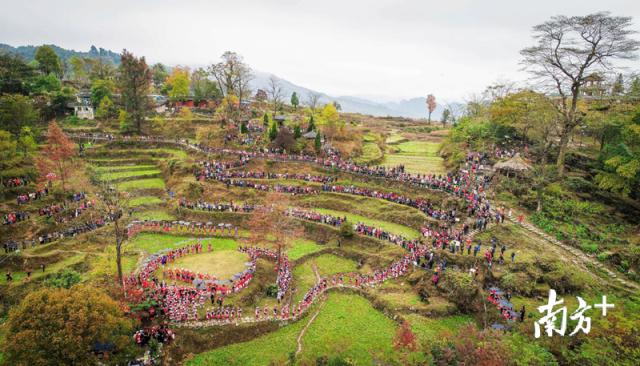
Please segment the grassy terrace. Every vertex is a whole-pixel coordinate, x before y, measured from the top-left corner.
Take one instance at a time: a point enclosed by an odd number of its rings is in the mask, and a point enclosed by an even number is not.
[[[373,360],[372,350],[384,354],[391,352],[392,340],[397,326],[394,322],[372,307],[369,301],[360,296],[340,293],[330,293],[316,319],[310,324],[301,340],[302,346],[301,358],[303,364],[314,363],[316,358],[330,353],[350,358],[358,365],[370,365]],[[308,317],[303,320],[248,342],[239,343],[223,347],[197,355],[185,363],[190,366],[219,365],[264,365],[285,363],[290,352],[295,352],[297,347],[296,339],[308,321]],[[310,313],[315,313],[315,307]]]
[[[162,173],[159,169],[155,168],[154,169],[136,170],[114,171],[110,171],[98,174],[98,178],[103,181],[110,181],[125,178],[153,175]]]
[[[125,165],[105,166],[95,166],[94,169],[97,173],[118,172],[130,171],[134,171],[155,169],[158,167],[153,164],[139,164],[131,163],[130,165],[126,164]]]
[[[337,256],[332,254],[322,254],[303,263],[297,266],[293,269],[293,273],[296,289],[294,296],[294,302],[300,301],[308,289],[312,287],[317,281],[316,275],[314,271],[314,265],[317,270],[320,277],[325,277],[336,273],[347,272],[353,272],[357,271],[357,264],[355,261]]]
[[[320,208],[315,208],[312,210],[325,214],[342,217],[346,217],[349,222],[353,224],[361,222],[367,225],[381,228],[389,232],[397,235],[401,235],[407,238],[412,239],[419,237],[420,233],[416,230],[405,226],[381,220],[372,219],[367,217],[346,212]]]
[[[128,202],[129,207],[135,207],[147,205],[155,205],[159,204],[163,202],[163,200],[157,197],[153,196],[139,196],[141,197],[136,197],[132,199]]]
[[[117,188],[121,191],[128,191],[148,189],[166,189],[164,181],[160,178],[147,178],[149,179],[144,179],[129,181],[122,182],[117,184]]]
[[[195,243],[199,238],[158,233],[143,233],[138,234],[128,242],[127,247],[133,249],[141,250],[150,253],[154,253],[164,249],[170,248],[168,249],[178,248]],[[214,251],[221,250],[237,250],[238,244],[235,240],[227,238],[203,238],[202,242],[205,249],[210,242]]]
[[[389,166],[394,166],[403,164],[408,172],[425,174],[426,173],[445,173],[445,169],[442,158],[438,156],[439,144],[437,143],[425,141],[409,141],[405,142],[401,142],[389,148],[390,151],[386,154],[382,165]]]

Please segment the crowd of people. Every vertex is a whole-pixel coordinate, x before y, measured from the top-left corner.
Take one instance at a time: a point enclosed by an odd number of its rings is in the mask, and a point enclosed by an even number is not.
[[[29,219],[29,213],[25,211],[14,211],[3,214],[2,219],[3,225],[10,225]]]
[[[48,187],[45,186],[44,188],[36,190],[37,191],[17,195],[16,200],[16,204],[21,205],[26,204],[33,201],[38,200],[49,195],[49,191]]]
[[[256,207],[256,205],[246,203],[240,204],[234,203],[233,201],[226,203],[210,203],[203,200],[198,200],[194,202],[190,201],[185,198],[179,198],[179,206],[183,208],[194,210],[199,210],[213,212],[231,212],[248,213],[253,212]]]
[[[484,230],[490,222],[500,222],[504,220],[504,211],[494,210],[487,199],[486,189],[489,183],[489,177],[477,173],[490,156],[472,153],[467,158],[466,164],[457,172],[443,175],[427,174],[412,174],[405,171],[404,166],[388,167],[362,165],[341,158],[339,154],[328,145],[323,146],[324,157],[299,154],[288,154],[278,149],[242,150],[208,147],[183,140],[167,140],[151,137],[141,137],[140,141],[168,142],[208,154],[237,155],[237,160],[225,162],[215,161],[201,162],[200,167],[193,172],[198,180],[211,179],[223,182],[229,187],[246,187],[266,191],[275,191],[294,194],[315,194],[320,192],[314,188],[280,184],[272,186],[250,181],[263,179],[300,180],[322,184],[321,192],[345,193],[376,198],[413,207],[436,219],[441,220],[441,224],[421,229],[426,245],[417,240],[410,240],[362,223],[353,224],[357,233],[392,242],[405,248],[409,253],[384,268],[369,274],[336,274],[331,279],[324,278],[308,291],[298,305],[284,304],[279,308],[256,308],[255,319],[278,318],[282,319],[299,316],[323,291],[334,286],[366,287],[403,275],[413,265],[434,270],[435,286],[446,267],[446,259],[440,257],[435,250],[444,249],[456,253],[471,255],[472,245],[471,240],[465,238],[471,229]],[[453,225],[460,221],[460,213],[455,210],[444,210],[425,199],[408,197],[394,192],[382,192],[360,187],[334,185],[335,179],[331,177],[297,174],[280,174],[234,170],[247,165],[253,158],[287,162],[306,162],[341,171],[395,181],[417,187],[441,191],[462,199],[468,203],[465,214],[473,219],[459,230],[454,229]],[[201,293],[199,289],[161,285],[155,287],[154,292],[162,295],[164,310],[174,321],[196,321],[197,317],[196,307],[205,303],[207,292]],[[287,257],[267,249],[250,247],[240,249],[278,260],[278,301],[282,300],[290,284],[291,276]],[[209,203],[204,201],[190,202],[181,198],[179,206],[191,209],[226,212],[251,212],[256,206],[248,205]],[[342,226],[347,219],[296,209],[289,209],[288,215],[333,226]],[[226,321],[243,318],[236,308],[220,307],[206,312],[205,321]],[[143,223],[130,230],[130,234],[148,225],[158,230],[167,231],[173,230],[173,224]],[[496,249],[494,245],[486,251],[491,255],[491,265]],[[473,250],[476,257],[482,245],[479,241]],[[187,225],[187,230],[195,230],[192,225]],[[478,269],[476,265],[472,268],[477,276]],[[181,310],[171,310],[177,305]],[[506,156],[504,152],[500,152],[500,157]]]
[[[132,221],[127,227],[127,236],[129,239],[133,237],[138,233],[143,231],[150,232],[158,232],[182,234],[203,235],[238,236],[238,227],[228,223],[218,223],[217,225],[210,222],[198,222],[176,221],[147,220],[143,221]]]
[[[215,171],[215,173],[208,170],[196,170],[195,175],[196,179],[202,180],[203,178],[225,182],[232,179],[243,179],[280,180],[298,180],[317,183],[328,183],[333,182],[337,179],[331,176],[307,174],[287,173],[275,173],[256,171],[244,171],[219,169]]]
[[[2,179],[0,179],[0,185],[7,188],[12,188],[26,186],[31,183],[31,181],[28,177],[24,176],[22,177],[14,177]]]

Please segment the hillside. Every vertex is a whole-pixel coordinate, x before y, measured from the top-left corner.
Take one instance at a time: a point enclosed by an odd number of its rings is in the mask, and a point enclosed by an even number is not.
[[[112,61],[117,66],[120,62],[120,54],[112,51],[101,48],[98,48],[92,45],[88,52],[77,51],[63,48],[52,44],[51,46],[63,62],[65,62],[73,56],[93,58],[101,58]],[[30,61],[34,59],[35,53],[38,46],[31,45],[14,47],[8,44],[0,43],[0,52],[6,52],[21,55],[26,61]]]

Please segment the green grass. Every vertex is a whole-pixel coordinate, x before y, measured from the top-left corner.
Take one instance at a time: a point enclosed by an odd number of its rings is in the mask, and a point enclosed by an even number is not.
[[[131,199],[128,203],[129,208],[130,207],[135,207],[145,205],[153,205],[163,203],[163,200],[157,197],[153,196],[139,196],[141,197],[136,197]]]
[[[407,139],[401,135],[395,134],[391,135],[385,140],[386,144],[393,145],[399,144],[403,142],[407,141]]]
[[[229,345],[199,354],[190,360],[186,361],[184,365],[193,366],[238,365],[243,366],[268,365],[273,361],[277,364],[285,364],[289,352],[295,352],[296,346],[296,338],[305,324],[304,320],[296,323],[250,341]]]
[[[317,244],[317,243],[310,240],[302,239],[296,239],[291,248],[287,252],[288,256],[290,260],[295,260],[312,253],[322,250],[325,246]]]
[[[402,164],[405,166],[406,171],[413,173],[441,173],[445,172],[444,161],[438,154],[440,144],[426,141],[408,141],[397,144],[393,146],[393,152],[386,154],[382,164],[386,166],[396,166]]]
[[[162,172],[156,168],[155,169],[137,170],[132,170],[112,172],[106,172],[98,175],[98,178],[103,181],[110,181],[118,179],[125,178],[141,176],[159,174]]]
[[[361,296],[331,292],[316,319],[309,326],[302,339],[302,346],[301,360],[303,364],[315,364],[316,358],[326,355],[337,355],[350,358],[358,365],[371,365],[373,360],[371,350],[381,354],[391,353],[392,341],[396,331],[396,324],[380,312],[374,309],[368,301]],[[250,341],[222,347],[197,355],[185,364],[191,366],[218,365],[244,365],[248,366],[278,364],[286,364],[289,352],[296,352],[296,339],[302,329],[307,324],[309,317],[305,319]],[[315,313],[316,308],[312,308],[310,313]]]
[[[46,266],[44,274],[38,267],[33,267],[29,268],[32,272],[31,279],[32,281],[53,273],[57,272],[65,268],[72,266],[81,262],[85,259],[85,254],[76,254],[57,262]],[[18,271],[16,272],[12,272],[13,280],[12,284],[17,285],[26,279],[26,272],[22,271]],[[0,284],[7,284],[6,277],[4,274],[0,277]]]
[[[140,233],[127,242],[127,249],[133,249],[142,250],[150,253],[154,253],[167,248],[177,248],[192,244],[199,239],[191,237],[158,233]],[[201,240],[206,251],[209,243],[212,244],[213,251],[226,250],[237,250],[238,244],[235,240],[226,238],[205,238]]]
[[[208,274],[212,275],[219,279],[225,280],[229,279],[235,274],[242,272],[247,268],[245,263],[250,261],[248,255],[235,250],[213,250],[210,253],[205,245],[203,254],[192,254],[179,259],[167,265],[167,268],[189,269],[197,273]]]
[[[364,142],[362,149],[362,154],[354,160],[360,163],[366,163],[375,161],[380,159],[383,157],[383,153],[377,143],[373,142]]]
[[[460,315],[441,317],[436,318],[426,317],[416,314],[408,314],[403,317],[410,323],[413,332],[418,338],[420,342],[429,342],[441,338],[444,333],[454,334],[459,328],[474,321],[472,317],[468,315]]]
[[[318,281],[313,270],[313,265],[315,264],[321,277],[326,277],[336,273],[349,272],[353,272],[357,271],[357,264],[355,261],[337,256],[332,254],[323,254],[315,258],[309,260],[300,265],[296,266],[293,270],[293,275],[296,287],[296,291],[294,297],[294,303],[301,299],[308,289],[312,287]]]
[[[376,353],[375,358],[382,358],[392,352],[392,342],[396,332],[396,324],[380,312],[373,308],[370,302],[361,296],[346,294],[335,293],[330,295],[317,317],[307,330],[302,339],[303,348],[302,357],[303,363],[315,361],[318,357],[339,355],[343,358],[350,358],[358,365],[373,365],[372,351]]]
[[[140,220],[162,220],[169,221],[177,219],[175,216],[163,210],[145,210],[147,211],[135,212],[133,214],[133,218]]]
[[[152,164],[141,164],[139,165],[127,165],[105,166],[96,166],[92,168],[99,173],[112,172],[144,170],[153,169],[158,167]]]
[[[373,219],[358,215],[352,214],[347,212],[331,210],[329,209],[315,208],[312,210],[325,214],[329,214],[334,216],[345,217],[353,224],[360,222],[372,226],[381,228],[389,232],[397,235],[401,235],[407,238],[411,239],[419,237],[420,233],[416,230],[405,226],[385,221]]]
[[[122,182],[117,184],[118,190],[123,191],[129,191],[139,189],[165,189],[164,181],[160,178],[151,178],[149,179],[144,179]]]

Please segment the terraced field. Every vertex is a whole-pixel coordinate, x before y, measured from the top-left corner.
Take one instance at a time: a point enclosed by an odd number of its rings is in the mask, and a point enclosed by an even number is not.
[[[400,142],[402,139],[395,139],[400,143],[389,143],[382,165],[389,166],[396,166],[401,164],[405,166],[405,170],[412,173],[431,174],[440,174],[445,172],[444,161],[438,154],[439,144],[434,142],[424,141],[410,141]]]

